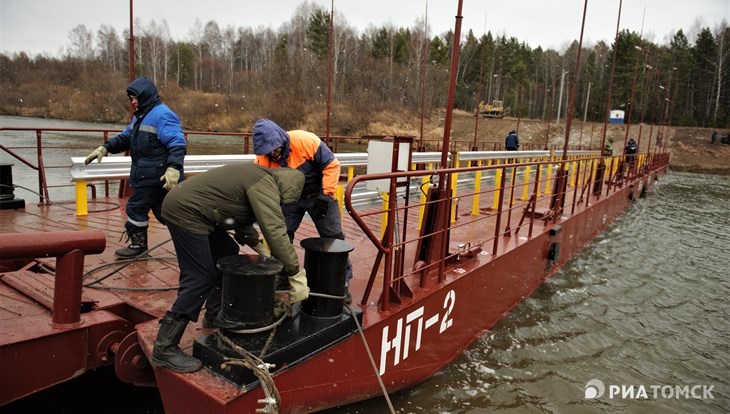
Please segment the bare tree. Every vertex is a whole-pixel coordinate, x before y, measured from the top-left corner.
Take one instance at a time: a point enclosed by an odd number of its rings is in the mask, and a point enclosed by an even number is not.
[[[720,107],[721,97],[724,82],[723,81],[724,74],[723,72],[730,57],[730,29],[728,28],[727,21],[723,20],[717,29],[715,35],[717,43],[717,50],[718,54],[717,59],[717,92],[715,97],[715,101],[713,117],[713,125],[717,125],[718,112]]]
[[[163,19],[160,28],[160,39],[162,47],[162,54],[163,76],[163,84],[167,87],[168,73],[169,69],[168,67],[170,59],[171,48],[172,42],[168,23],[167,23],[166,19]]]
[[[93,34],[87,29],[85,25],[81,24],[76,26],[70,31],[69,36],[71,43],[71,47],[69,52],[71,56],[79,58],[84,66],[85,66],[86,61],[93,59],[94,55],[93,48]]]
[[[97,32],[98,46],[98,51],[100,59],[114,71],[121,70],[121,52],[123,47],[114,27],[108,25],[102,24]]]
[[[231,94],[233,89],[234,68],[235,62],[236,40],[236,32],[233,26],[227,26],[222,33],[222,42],[224,49],[223,54],[227,63],[228,77],[228,86],[226,89],[226,94]]]
[[[220,29],[218,25],[215,21],[211,20],[205,26],[203,34],[203,41],[207,46],[210,58],[209,63],[210,86],[211,90],[219,90],[219,83],[216,78],[216,63],[222,54],[223,47],[222,42],[222,37]]]
[[[195,66],[195,78],[194,85],[195,89],[199,90],[202,88],[203,68],[203,29],[202,24],[199,19],[196,18],[193,24],[193,28],[190,30],[189,34],[191,42],[198,55],[198,59]]]

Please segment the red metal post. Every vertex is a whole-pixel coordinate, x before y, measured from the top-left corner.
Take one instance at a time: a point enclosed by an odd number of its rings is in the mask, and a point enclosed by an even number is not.
[[[628,108],[626,122],[626,128],[625,135],[624,148],[626,147],[628,139],[631,119],[631,115],[634,109],[634,105],[633,101],[634,99],[635,85],[637,76],[638,68],[638,64],[640,55],[637,55],[635,65],[630,96],[628,104]],[[634,46],[638,51],[643,52],[642,48],[638,46]]]
[[[617,25],[614,43],[613,63],[612,63],[606,100],[604,116],[604,120],[602,132],[600,145],[599,149],[602,151],[605,146],[607,127],[610,114],[611,96],[615,70],[619,35],[620,25],[620,20],[622,5],[622,0],[620,0],[617,21]]]
[[[334,0],[332,0],[331,5],[330,25],[329,42],[329,51],[328,74],[328,85],[327,108],[327,121],[325,143],[328,147],[330,144],[330,129],[331,107],[332,82],[333,50],[333,35],[334,27],[333,29],[334,11]]]
[[[80,308],[84,255],[89,254],[98,254],[104,251],[106,244],[104,233],[100,231],[62,231],[58,232],[28,233],[0,233],[0,252],[5,259],[29,259],[53,256],[57,257],[52,323],[60,325],[74,324],[80,322]]]
[[[419,152],[425,152],[424,139],[424,132],[423,134],[424,126],[425,98],[426,73],[428,60],[429,43],[427,18],[428,14],[428,5],[426,2],[426,11],[424,21],[424,41],[422,65],[421,90],[421,103],[420,126],[420,140],[418,148]]]

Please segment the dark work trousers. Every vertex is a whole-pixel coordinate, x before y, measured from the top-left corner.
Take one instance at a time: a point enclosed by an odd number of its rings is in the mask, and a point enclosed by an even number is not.
[[[313,221],[320,237],[340,239],[345,241],[345,236],[342,230],[338,201],[328,196],[329,204],[326,215],[320,218],[315,218],[316,202],[319,196],[315,194],[310,196],[305,196],[296,202],[283,205],[282,209],[285,219],[287,231],[291,242],[293,241],[295,233],[302,222],[305,212],[309,214]],[[351,262],[348,258],[346,272],[345,285],[348,286],[352,276],[352,267]]]
[[[168,224],[168,229],[172,237],[177,256],[180,271],[178,295],[170,311],[176,316],[182,316],[192,321],[197,321],[201,309],[210,291],[216,286],[221,284],[223,274],[214,266],[219,258],[238,254],[239,246],[225,230],[216,229],[211,235],[197,235],[172,224]]]
[[[146,231],[149,223],[148,213],[151,209],[154,215],[160,223],[165,224],[161,216],[161,208],[163,200],[167,192],[161,185],[158,187],[147,186],[143,187],[135,187],[126,205],[126,213],[128,217],[125,228],[128,233],[137,233]]]

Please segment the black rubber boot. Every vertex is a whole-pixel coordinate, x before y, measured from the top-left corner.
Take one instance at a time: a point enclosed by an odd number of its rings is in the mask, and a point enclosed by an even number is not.
[[[130,259],[138,256],[148,250],[147,241],[147,232],[145,229],[144,231],[135,233],[127,233],[128,237],[128,240],[130,243],[128,247],[116,250],[115,253],[116,256],[122,259]]]
[[[171,312],[167,312],[165,316],[160,320],[160,328],[154,344],[151,360],[152,365],[157,366],[164,366],[174,371],[187,373],[199,370],[202,366],[202,361],[184,353],[178,346],[187,325],[189,321],[184,318],[177,319]]]
[[[206,300],[205,308],[206,310],[205,314],[203,318],[202,326],[206,329],[212,329],[217,327],[214,322],[219,313],[221,309],[222,292],[220,286],[215,286],[210,292]]]

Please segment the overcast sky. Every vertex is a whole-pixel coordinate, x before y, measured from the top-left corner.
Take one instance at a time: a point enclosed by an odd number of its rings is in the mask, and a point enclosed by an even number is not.
[[[102,23],[115,27],[120,35],[129,24],[129,0],[0,0],[0,53],[10,54],[23,51],[31,55],[43,54],[54,56],[64,53],[70,44],[69,33],[73,27],[83,24],[94,34]],[[525,41],[531,46],[563,50],[571,40],[579,38],[584,0],[463,0],[462,35],[472,29],[477,38],[487,31]],[[174,40],[187,40],[196,17],[204,24],[212,19],[221,27],[270,27],[275,30],[290,20],[301,0],[134,0],[134,16],[145,26],[153,19],[159,23],[166,19]],[[644,38],[663,45],[670,35],[682,28],[693,41],[698,27],[716,27],[723,19],[730,22],[730,0],[623,0],[620,27],[644,34]],[[453,30],[458,0],[334,0],[334,9],[361,33],[370,25],[379,26],[391,24],[397,27],[413,27],[425,14],[427,5],[430,36]],[[612,41],[615,35],[619,0],[589,0],[583,45],[593,44],[601,40]],[[329,11],[332,0],[309,0]]]

